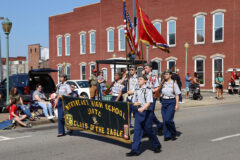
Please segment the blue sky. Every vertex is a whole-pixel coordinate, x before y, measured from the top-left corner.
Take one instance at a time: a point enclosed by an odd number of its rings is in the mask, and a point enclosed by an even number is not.
[[[48,17],[54,15],[72,11],[74,8],[85,5],[95,3],[101,0],[0,0],[0,17],[8,17],[13,24],[12,29],[10,35],[10,57],[19,56],[27,56],[27,46],[30,44],[35,44],[39,43],[43,46],[49,47],[48,22]],[[2,27],[0,27],[0,32],[2,53],[2,57],[5,57],[6,53],[5,40],[5,36],[3,32]]]

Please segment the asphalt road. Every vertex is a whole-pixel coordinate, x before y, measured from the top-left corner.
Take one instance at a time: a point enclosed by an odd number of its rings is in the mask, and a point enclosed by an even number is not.
[[[162,136],[159,138],[162,144],[162,152],[158,154],[155,154],[150,150],[151,146],[147,140],[147,138],[143,139],[142,147],[143,153],[138,157],[125,158],[125,153],[130,151],[129,146],[125,144],[102,137],[81,132],[75,131],[73,136],[68,136],[57,138],[57,129],[55,124],[36,127],[32,129],[20,129],[13,131],[8,131],[0,132],[0,159],[3,160],[65,160],[69,159],[72,160],[113,160],[131,159],[168,160],[240,160],[240,102],[239,104],[205,107],[199,107],[182,109],[176,113],[175,119],[177,128],[183,134],[175,141],[164,142]]]

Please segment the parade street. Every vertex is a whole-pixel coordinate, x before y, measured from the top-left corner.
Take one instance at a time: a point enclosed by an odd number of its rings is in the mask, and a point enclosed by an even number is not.
[[[183,134],[175,141],[164,142],[162,135],[159,138],[162,144],[162,152],[158,154],[154,154],[149,148],[150,144],[145,137],[142,142],[143,153],[138,157],[133,157],[129,158],[125,157],[125,153],[130,151],[129,150],[130,145],[124,144],[110,139],[77,131],[74,131],[73,135],[57,138],[57,125],[53,124],[44,126],[35,127],[31,129],[19,129],[0,132],[0,151],[1,159],[8,160],[18,159],[19,160],[65,160],[69,159],[74,160],[90,160],[94,159],[101,160],[141,159],[147,159],[151,160],[155,159],[170,160],[225,160],[229,159],[234,160],[238,160],[240,155],[240,150],[239,146],[240,140],[240,103],[236,104],[216,106],[195,107],[191,108],[184,108],[177,112],[175,121],[177,128]]]

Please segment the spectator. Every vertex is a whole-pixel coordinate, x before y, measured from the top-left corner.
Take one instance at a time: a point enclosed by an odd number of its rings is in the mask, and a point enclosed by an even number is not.
[[[52,114],[52,108],[51,103],[46,101],[47,99],[45,95],[44,94],[43,92],[42,94],[42,87],[39,83],[36,87],[36,89],[33,93],[33,101],[43,109],[43,112],[46,118],[47,117],[48,119],[52,119],[55,117]]]
[[[103,75],[103,71],[101,69],[100,74],[98,77],[98,85],[99,83],[98,87],[98,91],[100,100],[102,100],[103,91],[106,89],[106,80]]]
[[[179,75],[179,69],[176,69],[176,73],[172,75],[172,79],[173,79],[175,83],[177,83],[180,90],[181,91],[182,84],[181,79]],[[182,94],[179,94],[179,103],[184,103],[182,100]]]
[[[71,94],[70,92],[71,97],[79,97],[78,93],[79,92],[75,91],[75,86],[73,85],[70,86],[71,90]]]
[[[17,103],[17,99],[15,98],[11,98],[10,101],[11,102],[10,105],[10,120],[14,120],[15,121],[22,126],[26,127],[27,128],[31,128],[31,124],[29,123],[25,124],[22,120],[23,120],[27,118],[27,115],[20,115],[18,111],[18,108],[16,104]]]
[[[223,99],[223,85],[224,81],[223,80],[222,74],[223,73],[219,72],[217,74],[216,81],[215,79],[216,83],[217,97],[218,101],[220,99]]]
[[[194,85],[199,87],[200,89],[200,83],[198,77],[198,75],[195,71],[193,79],[193,83]]]
[[[231,74],[231,79],[230,79],[232,90],[232,94],[234,94],[235,82],[236,76],[235,78],[236,74],[236,69],[233,69],[233,72]]]
[[[186,95],[185,96],[187,100],[189,97],[189,88],[191,84],[192,77],[191,77],[189,72],[187,72],[187,75],[185,77],[185,83]]]
[[[238,82],[238,93],[240,96],[240,72],[237,72],[236,79]]]
[[[27,116],[30,120],[34,120],[34,118],[33,118],[29,108],[27,105],[24,105],[22,98],[18,92],[16,87],[12,87],[10,90],[10,92],[9,99],[10,99],[9,103],[11,104],[11,99],[14,98],[16,99],[16,103],[17,107],[21,109]]]
[[[97,71],[98,70],[94,69],[93,68],[92,73],[89,79],[89,83],[91,87],[90,88],[90,97],[91,99],[95,99],[95,97],[97,94],[97,80],[98,82],[97,75]]]

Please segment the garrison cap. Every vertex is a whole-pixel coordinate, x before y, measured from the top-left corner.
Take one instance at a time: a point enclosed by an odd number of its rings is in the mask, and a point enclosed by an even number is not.
[[[131,65],[130,64],[129,69],[137,69],[137,66],[135,65]]]
[[[144,67],[147,66],[152,67],[152,63],[146,63],[144,66]]]
[[[147,76],[145,75],[142,75],[138,76],[138,78],[142,77],[144,80],[148,80]]]
[[[166,73],[172,74],[172,70],[168,69],[169,70],[164,71],[164,75]]]
[[[60,77],[67,78],[67,75],[65,74],[60,74],[59,78]]]

